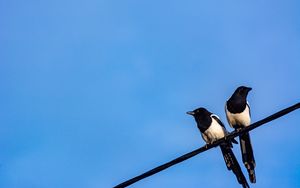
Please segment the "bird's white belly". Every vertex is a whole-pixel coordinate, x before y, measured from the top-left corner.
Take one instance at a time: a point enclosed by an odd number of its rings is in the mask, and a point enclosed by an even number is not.
[[[232,128],[233,125],[237,125],[245,127],[249,126],[251,122],[249,109],[247,105],[245,109],[242,113],[240,113],[234,114],[229,112],[226,107],[226,115],[229,123]]]
[[[212,122],[211,126],[203,133],[202,132],[202,136],[206,143],[210,143],[215,141],[219,139],[224,137],[225,136],[225,132],[224,128],[220,125],[213,119]]]

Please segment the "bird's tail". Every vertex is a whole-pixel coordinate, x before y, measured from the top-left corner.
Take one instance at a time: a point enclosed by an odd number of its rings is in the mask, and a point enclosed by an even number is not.
[[[249,133],[248,132],[240,136],[240,143],[242,155],[242,159],[245,166],[248,172],[250,181],[251,183],[255,183],[256,182],[255,169],[255,165],[256,167],[254,156],[252,147]]]
[[[225,162],[228,169],[228,170],[232,170],[236,177],[238,181],[243,187],[244,188],[249,188],[249,186],[245,177],[237,160],[231,148],[231,144],[225,143],[224,143],[220,145],[220,146]]]

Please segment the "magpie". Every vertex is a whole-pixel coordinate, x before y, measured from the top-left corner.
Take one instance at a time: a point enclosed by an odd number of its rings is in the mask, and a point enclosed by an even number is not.
[[[250,125],[251,118],[249,102],[248,104],[247,100],[247,96],[249,92],[252,88],[243,86],[239,86],[235,91],[226,103],[225,108],[225,109],[227,120],[231,127],[237,130],[246,127]],[[252,183],[256,183],[255,168],[256,164],[255,161],[249,133],[247,132],[239,137],[240,142],[240,146],[242,155],[242,159],[245,166],[248,172],[250,181]]]
[[[204,108],[199,108],[192,111],[187,112],[187,114],[192,115],[195,119],[197,126],[201,133],[202,137],[207,144],[210,144],[219,139],[222,138],[228,134],[223,123],[221,121],[215,114],[213,114]],[[237,143],[234,139],[232,140],[228,140],[220,144],[221,151],[226,164],[228,170],[232,170],[236,177],[238,181],[243,187],[244,188],[249,188],[249,186],[246,179],[236,158],[231,148],[232,148],[232,142],[237,144]]]

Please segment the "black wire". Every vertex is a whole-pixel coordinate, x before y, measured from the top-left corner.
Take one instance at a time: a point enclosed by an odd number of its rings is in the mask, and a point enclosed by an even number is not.
[[[157,167],[150,170],[140,175],[126,181],[114,187],[115,188],[123,188],[128,186],[132,184],[145,178],[155,174],[172,166],[190,158],[194,156],[210,149],[219,145],[226,140],[229,140],[234,138],[246,132],[248,132],[262,125],[274,120],[291,112],[299,108],[300,108],[300,103],[298,103],[294,105],[280,111],[261,120],[254,123],[247,127],[242,129],[239,131],[234,131],[229,134],[225,137],[216,141],[211,144],[208,144],[193,151],[183,155],[177,158]]]

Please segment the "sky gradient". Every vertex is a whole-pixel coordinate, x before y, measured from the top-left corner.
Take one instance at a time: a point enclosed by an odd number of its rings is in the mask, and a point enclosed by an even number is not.
[[[295,0],[233,1],[138,1],[64,0],[40,1],[0,0],[0,123],[0,188],[104,188],[113,186],[192,150],[204,144],[194,121],[186,112],[202,106],[217,114],[229,129],[224,112],[224,104],[238,85],[245,85],[253,88],[248,99],[251,106],[253,122],[300,101],[300,2]],[[300,188],[300,111],[296,111],[251,132],[256,161],[257,182],[252,188],[276,187]],[[171,187],[175,188],[222,187],[225,183],[229,187],[240,187],[232,173],[227,170],[220,152],[215,148],[135,184],[131,188]],[[241,162],[239,147],[235,147],[235,153]]]

